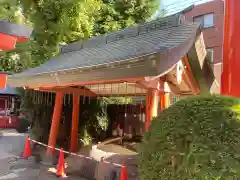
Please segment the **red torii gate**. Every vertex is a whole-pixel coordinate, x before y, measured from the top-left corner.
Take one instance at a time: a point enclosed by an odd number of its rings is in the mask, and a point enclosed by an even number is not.
[[[221,93],[224,95],[228,95],[236,97],[240,97],[240,82],[239,78],[240,72],[239,74],[240,66],[240,42],[238,34],[240,31],[240,1],[238,0],[225,0],[225,12],[224,33],[224,42],[223,49],[224,47],[223,55],[223,59],[222,70],[223,68],[221,83]]]

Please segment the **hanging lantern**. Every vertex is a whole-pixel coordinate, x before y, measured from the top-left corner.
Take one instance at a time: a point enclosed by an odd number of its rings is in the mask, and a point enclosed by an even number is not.
[[[3,50],[11,50],[15,48],[15,44],[18,42],[23,42],[28,39],[29,39],[32,33],[32,28],[24,27],[26,26],[19,25],[5,21],[0,21],[0,49]]]

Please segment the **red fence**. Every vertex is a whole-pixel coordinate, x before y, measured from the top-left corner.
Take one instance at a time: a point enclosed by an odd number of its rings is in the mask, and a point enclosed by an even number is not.
[[[19,120],[17,116],[0,116],[0,128],[12,128],[17,129],[19,125]]]
[[[124,133],[130,133],[129,131],[136,134],[137,135],[141,134],[140,129],[144,130],[145,124],[145,106],[143,105],[133,105],[129,104],[127,105],[109,105],[108,108],[108,115],[110,119],[110,125],[109,123],[111,129],[115,129],[117,125],[120,125],[120,128],[123,129]]]

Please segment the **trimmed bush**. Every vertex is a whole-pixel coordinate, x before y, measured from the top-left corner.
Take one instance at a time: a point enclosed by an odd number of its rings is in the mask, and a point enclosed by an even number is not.
[[[160,116],[152,121],[151,132],[145,134],[139,149],[140,162],[139,160],[140,180],[236,180],[240,178],[240,100],[229,97],[217,96],[194,96],[179,101],[161,113]]]

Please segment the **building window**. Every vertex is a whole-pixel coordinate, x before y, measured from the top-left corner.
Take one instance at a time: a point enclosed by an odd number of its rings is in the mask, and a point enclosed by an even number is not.
[[[210,14],[201,15],[201,16],[194,17],[194,22],[197,22],[201,24],[201,27],[205,28],[209,28],[214,26],[214,13],[210,13]]]
[[[211,64],[214,63],[214,52],[213,48],[209,48],[205,50],[207,50],[207,57],[209,60],[209,61]]]

